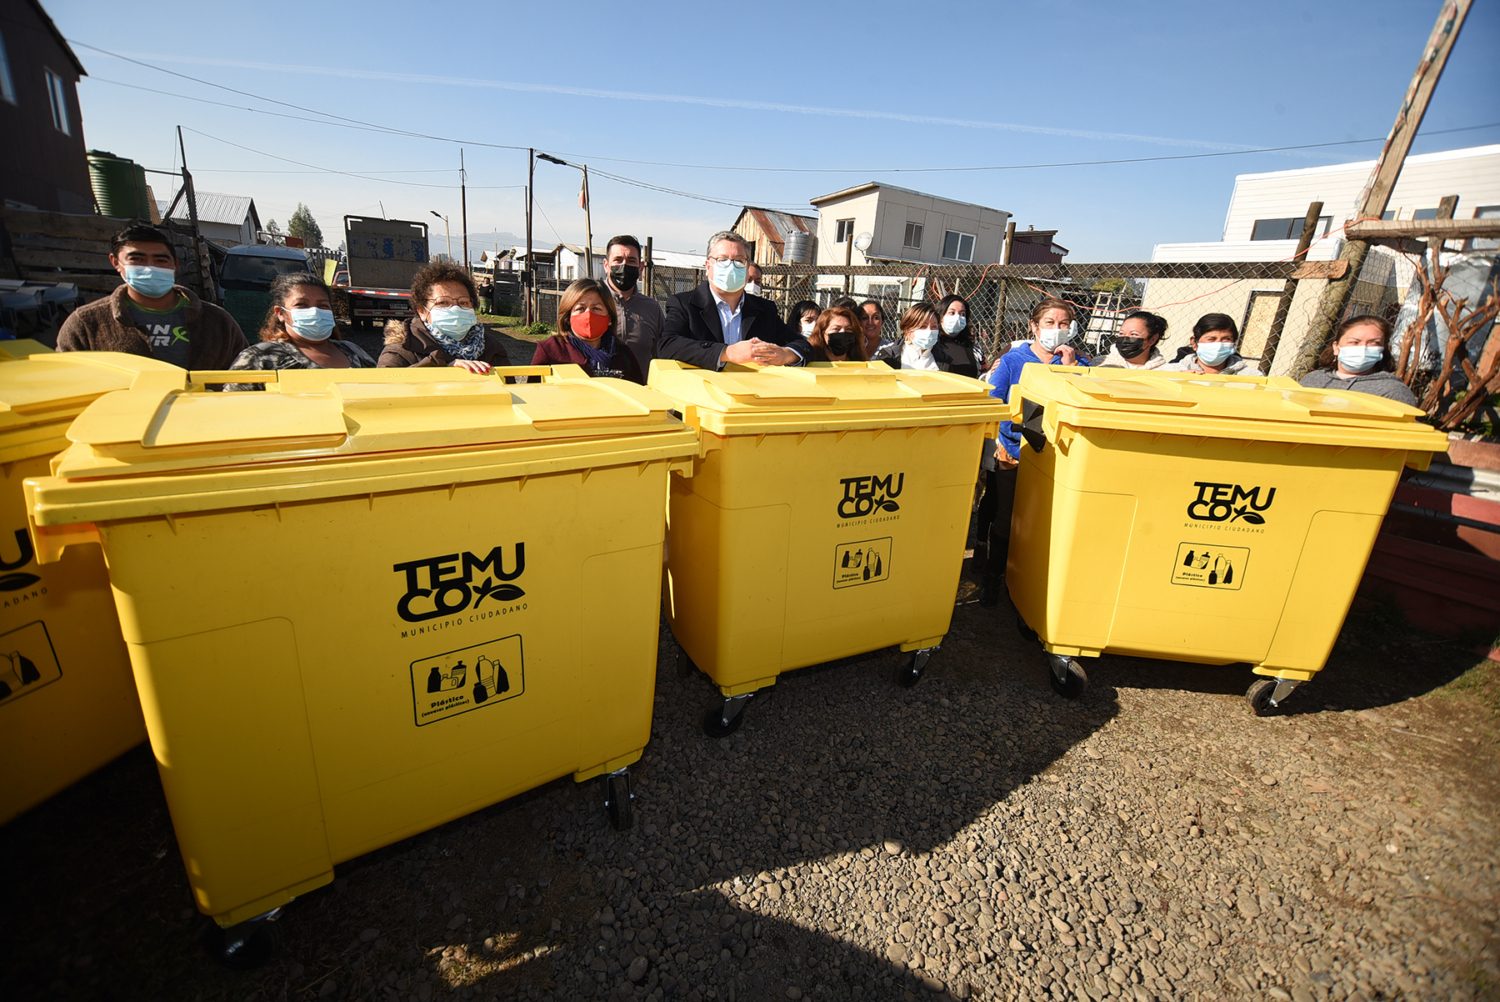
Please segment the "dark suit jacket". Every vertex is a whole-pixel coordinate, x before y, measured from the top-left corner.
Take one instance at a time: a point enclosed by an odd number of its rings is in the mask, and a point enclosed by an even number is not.
[[[718,310],[708,285],[706,281],[691,291],[675,295],[668,300],[665,322],[656,347],[655,357],[674,359],[703,368],[716,369],[725,343]],[[746,293],[743,297],[741,308],[741,340],[757,339],[794,348],[805,359],[809,358],[809,347],[803,338],[789,338],[775,305],[769,300]]]

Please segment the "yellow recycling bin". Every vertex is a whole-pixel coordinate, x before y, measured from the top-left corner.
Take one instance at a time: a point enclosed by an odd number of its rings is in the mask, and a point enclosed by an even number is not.
[[[1087,677],[1077,658],[1106,652],[1210,664],[1249,663],[1260,676],[1246,694],[1256,714],[1270,713],[1298,685],[1321,669],[1341,628],[1403,466],[1425,469],[1433,453],[1445,451],[1447,437],[1418,422],[1418,410],[1368,393],[1303,388],[1290,379],[1035,366],[1026,366],[1010,407],[1023,439],[1007,565],[1007,586],[1023,625],[1038,635],[1048,653],[1053,686],[1066,697],[1080,696]]]
[[[648,383],[673,400],[702,443],[693,475],[672,477],[668,534],[668,618],[682,650],[718,687],[724,698],[705,717],[706,732],[719,737],[738,729],[746,701],[786,671],[893,646],[910,653],[899,678],[913,685],[950,626],[983,439],[994,432],[1003,412],[983,382],[945,372],[892,369],[881,363],[842,363],[759,369],[731,365],[719,373],[656,359]]]
[[[193,377],[102,397],[78,418],[51,475],[26,482],[33,538],[43,561],[90,541],[103,549],[178,841],[198,907],[225,928],[259,916],[332,879],[333,865],[555,779],[602,777],[612,821],[629,824],[628,766],[639,758],[649,735],[655,677],[664,518],[669,467],[689,461],[698,444],[657,393],[616,379],[589,379],[575,366],[559,366],[541,383],[518,386],[453,370],[319,370],[253,374],[268,392],[202,392],[201,383],[244,380],[246,372]]]
[[[145,357],[113,353],[55,353],[33,341],[0,342],[0,577],[0,768],[0,823],[7,822],[145,740],[145,731],[102,555],[81,550],[50,566],[37,566],[27,528],[23,480],[47,474],[49,460],[68,444],[64,432],[75,417],[100,394],[128,387],[140,372],[182,370]]]

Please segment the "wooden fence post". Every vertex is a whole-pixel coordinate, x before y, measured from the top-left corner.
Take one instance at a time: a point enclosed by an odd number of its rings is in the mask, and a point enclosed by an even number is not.
[[[1263,374],[1269,374],[1299,281],[1296,277],[1290,277],[1285,282],[1283,292],[1270,327],[1260,363],[1260,369]],[[1309,204],[1294,256],[1294,261],[1299,264],[1303,261],[1313,239],[1323,207],[1323,201],[1315,201]]]

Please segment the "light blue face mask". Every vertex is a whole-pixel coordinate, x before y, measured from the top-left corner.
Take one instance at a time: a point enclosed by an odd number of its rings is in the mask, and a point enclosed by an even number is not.
[[[473,308],[456,307],[435,307],[430,310],[427,326],[436,333],[455,340],[463,338],[477,324],[477,316]]]
[[[1343,369],[1358,374],[1367,372],[1380,362],[1384,356],[1384,348],[1377,345],[1362,346],[1358,345],[1352,345],[1338,348],[1338,358],[1339,364]]]
[[[130,288],[149,298],[159,298],[171,291],[175,284],[175,270],[170,268],[162,268],[144,265],[124,265],[124,280]]]
[[[938,343],[939,335],[937,329],[931,328],[919,328],[912,331],[910,344],[922,351],[929,351]]]
[[[290,320],[290,328],[300,339],[316,342],[327,340],[331,335],[335,326],[334,316],[331,310],[314,307],[308,308],[294,308],[287,310]]]
[[[732,261],[715,261],[712,269],[713,285],[721,291],[732,293],[740,291],[745,288],[748,269],[746,262]]]
[[[1217,367],[1227,361],[1235,353],[1235,345],[1231,342],[1211,342],[1199,344],[1196,350],[1196,354],[1200,362],[1205,365]]]

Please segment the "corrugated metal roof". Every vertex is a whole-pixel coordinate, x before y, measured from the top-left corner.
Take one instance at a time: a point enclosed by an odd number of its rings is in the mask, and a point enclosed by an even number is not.
[[[784,254],[784,245],[786,237],[795,232],[802,232],[811,235],[816,235],[817,218],[812,216],[803,216],[785,212],[750,206],[746,206],[743,211],[751,214],[761,232],[765,234],[774,246],[777,256]]]
[[[197,191],[196,196],[198,218],[202,222],[242,225],[248,217],[259,229],[259,220],[251,197],[219,193]],[[185,198],[180,200],[171,218],[185,220],[190,218]],[[169,202],[159,200],[159,210],[165,212]]]

